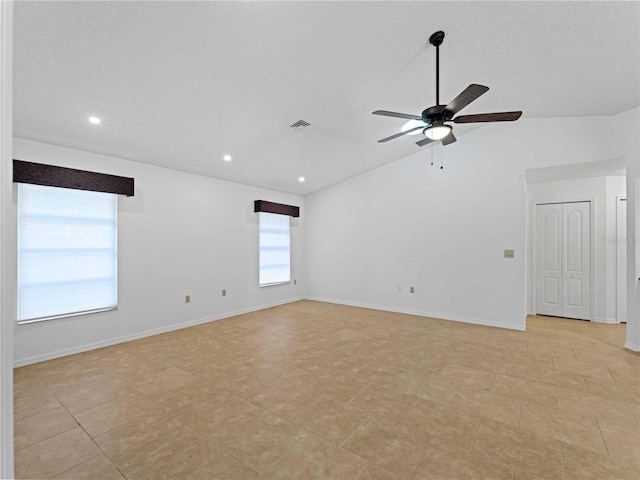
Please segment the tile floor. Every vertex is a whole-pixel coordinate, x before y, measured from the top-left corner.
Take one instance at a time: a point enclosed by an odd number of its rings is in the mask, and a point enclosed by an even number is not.
[[[18,478],[115,479],[304,479],[323,478],[340,480],[417,479],[640,479],[640,356],[623,349],[626,327],[530,316],[526,333],[309,301],[304,301],[16,369],[15,374],[15,463]]]

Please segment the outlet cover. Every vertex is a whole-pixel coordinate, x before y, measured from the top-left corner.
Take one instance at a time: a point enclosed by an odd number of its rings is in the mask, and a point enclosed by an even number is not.
[[[227,292],[226,289],[222,289],[222,295],[223,297],[226,296]]]
[[[514,250],[512,249],[505,249],[504,252],[504,258],[514,259]]]
[[[297,281],[295,278],[293,281],[294,286],[295,285],[297,285]]]
[[[410,293],[413,294],[415,293],[415,289],[412,285],[410,288]]]
[[[190,295],[185,295],[185,303],[188,303],[186,304],[190,303]]]

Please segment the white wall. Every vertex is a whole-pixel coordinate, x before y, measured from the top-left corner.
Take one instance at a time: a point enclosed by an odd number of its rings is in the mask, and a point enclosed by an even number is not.
[[[13,320],[15,312],[11,284],[16,275],[13,263],[7,255],[11,246],[5,237],[6,230],[3,224],[11,195],[12,128],[12,46],[13,2],[0,2],[0,208],[3,220],[0,224],[0,354],[0,478],[14,478],[13,399]]]
[[[607,323],[617,323],[616,300],[616,196],[624,197],[626,190],[626,176],[612,176],[527,184],[527,202],[530,209],[527,224],[527,237],[528,245],[533,246],[533,224],[535,220],[535,205],[539,203],[558,203],[576,201],[593,200],[594,211],[592,215],[594,219],[593,231],[594,273],[594,282],[593,286],[595,310],[592,314],[592,320]],[[530,314],[535,313],[535,282],[533,257],[531,248],[527,251],[529,269],[528,296],[527,307]]]
[[[302,269],[304,207],[300,219],[292,219],[292,274],[298,283],[258,288],[258,246],[257,215],[253,211],[253,201],[257,199],[304,206],[301,197],[100,155],[15,138],[13,158],[131,177],[135,177],[135,197],[119,197],[118,214],[118,253],[119,303],[116,311],[16,326],[14,338],[15,363],[20,365],[141,336],[291,301],[304,297],[304,273]],[[5,223],[5,237],[15,237],[15,187],[9,219]],[[183,297],[191,294],[191,304],[185,304]],[[227,289],[227,297],[220,296],[222,288]]]
[[[306,197],[307,271],[310,297],[343,303],[363,305],[523,330],[526,313],[525,267],[526,251],[526,218],[525,169],[612,159],[611,117],[578,117],[546,119],[523,119],[513,123],[489,124],[461,136],[458,142],[444,148],[444,171],[429,165],[427,149]],[[515,249],[515,259],[503,259],[503,249]],[[410,285],[416,286],[416,294],[406,293]],[[392,142],[379,148],[393,148]]]
[[[640,108],[636,107],[615,117],[613,122],[614,130],[612,136],[614,155],[624,157],[627,170],[627,234],[628,238],[627,263],[627,337],[626,347],[640,352],[640,271],[638,257],[640,253],[640,141],[638,133],[640,129]]]

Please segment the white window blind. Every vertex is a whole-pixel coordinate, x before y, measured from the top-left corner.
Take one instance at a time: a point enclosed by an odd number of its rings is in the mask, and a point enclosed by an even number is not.
[[[117,196],[113,194],[19,183],[18,190],[18,323],[54,318],[115,308],[117,304]]]
[[[291,277],[290,270],[290,216],[263,212],[259,212],[259,284],[262,286],[289,282]]]

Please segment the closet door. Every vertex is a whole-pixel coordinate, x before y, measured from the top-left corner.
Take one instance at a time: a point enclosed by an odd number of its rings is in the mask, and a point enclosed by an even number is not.
[[[536,264],[536,313],[543,315],[562,316],[562,224],[563,219],[562,204],[546,204],[544,205],[537,205],[536,214],[537,223],[536,228],[537,237],[536,242],[537,259]]]
[[[536,205],[536,314],[590,320],[591,315],[591,247],[590,202],[578,202],[561,204]]]
[[[588,202],[563,204],[563,278],[562,317],[590,320],[591,314],[591,277],[590,206]]]

